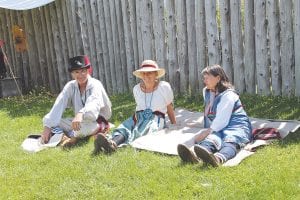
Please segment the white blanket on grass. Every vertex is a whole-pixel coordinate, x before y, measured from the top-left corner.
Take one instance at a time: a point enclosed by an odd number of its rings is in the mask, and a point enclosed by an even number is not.
[[[164,129],[154,134],[149,134],[145,136],[141,137],[137,139],[131,144],[134,148],[146,150],[168,154],[173,155],[177,155],[177,145],[183,143],[192,150],[193,148],[195,135],[202,129],[203,129],[204,121],[203,113],[197,112],[193,112],[180,108],[175,110],[176,121],[177,119],[177,124],[175,125],[170,124],[168,129]],[[300,126],[300,121],[286,120],[269,120],[254,118],[250,118],[251,123],[254,128],[269,128],[269,127],[278,129],[282,138],[286,137],[290,132],[295,132]],[[238,165],[241,161],[254,153],[254,149],[260,146],[269,144],[272,140],[256,140],[252,143],[247,145],[241,150],[239,152],[237,156],[223,164],[225,166],[234,166]],[[167,122],[169,121],[167,118]]]

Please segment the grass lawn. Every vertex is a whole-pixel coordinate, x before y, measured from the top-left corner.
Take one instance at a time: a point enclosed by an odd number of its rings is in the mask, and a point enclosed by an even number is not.
[[[48,149],[35,154],[24,153],[20,146],[28,134],[42,132],[42,117],[50,110],[55,98],[46,92],[41,93],[33,93],[24,97],[24,103],[20,97],[0,99],[0,199],[300,199],[300,131],[291,134],[283,140],[258,150],[256,154],[245,160],[239,166],[229,168],[223,167],[215,168],[199,165],[182,164],[178,157],[165,155],[144,151],[139,151],[129,147],[121,149],[112,155],[100,155],[95,157],[91,156],[93,145],[92,139],[68,151],[57,148]],[[262,97],[250,95],[243,95],[242,100],[248,114],[252,117],[279,119],[289,119],[300,120],[300,98]],[[133,113],[134,107],[132,95],[119,95],[111,97],[113,105],[113,115],[111,122],[117,125],[123,120]],[[176,97],[175,106],[197,111],[203,111],[201,95],[196,97]]]

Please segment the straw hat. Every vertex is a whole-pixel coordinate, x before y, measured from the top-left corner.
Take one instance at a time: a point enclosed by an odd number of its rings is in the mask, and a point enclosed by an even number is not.
[[[134,75],[139,78],[141,79],[143,78],[143,74],[141,73],[146,72],[152,72],[156,71],[158,73],[157,78],[159,78],[165,75],[165,69],[161,68],[160,69],[158,65],[155,61],[151,60],[144,60],[140,66],[140,68],[139,69],[134,71],[133,74]]]

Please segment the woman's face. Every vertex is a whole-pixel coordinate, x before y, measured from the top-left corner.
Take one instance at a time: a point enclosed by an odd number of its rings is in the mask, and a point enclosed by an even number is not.
[[[73,70],[71,73],[73,79],[77,81],[79,85],[85,84],[87,82],[88,76],[88,72],[87,68],[85,68],[81,69]]]
[[[203,75],[204,83],[208,90],[209,89],[215,91],[215,89],[217,85],[220,80],[220,76],[216,76],[216,77],[210,74],[205,74]]]
[[[157,76],[157,72],[153,71],[155,72],[142,72],[143,77],[142,79],[147,86],[147,84],[151,84],[155,83]]]

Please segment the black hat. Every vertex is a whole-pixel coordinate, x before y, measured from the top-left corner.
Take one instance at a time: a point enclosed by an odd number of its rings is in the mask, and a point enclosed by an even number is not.
[[[89,68],[91,66],[90,61],[88,57],[89,56],[83,55],[79,55],[81,56],[76,56],[69,59],[69,66],[68,71],[71,72],[74,70],[85,68]]]

